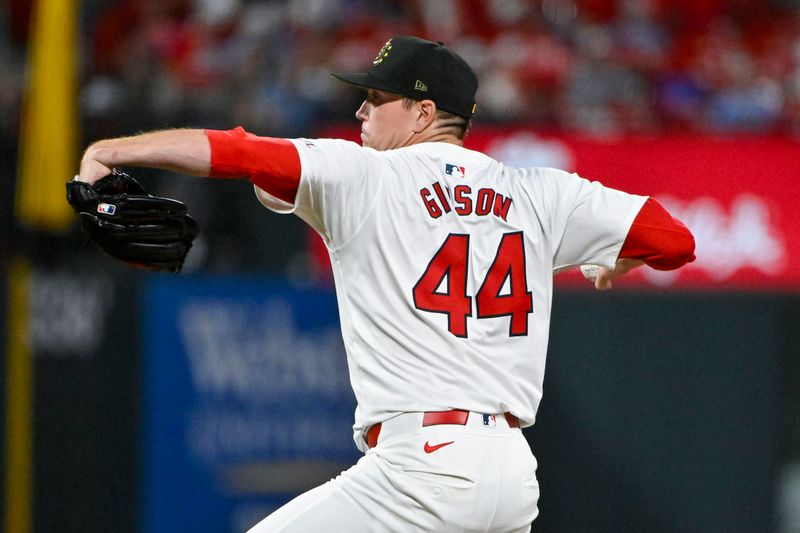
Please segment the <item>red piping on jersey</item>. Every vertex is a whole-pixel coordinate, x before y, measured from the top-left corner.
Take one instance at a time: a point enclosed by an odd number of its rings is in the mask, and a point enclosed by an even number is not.
[[[671,270],[676,269],[694,260],[695,241],[691,233],[684,224],[669,214],[658,201],[653,198],[648,198],[635,218],[618,257],[642,260],[650,267],[659,270]]]
[[[247,132],[241,126],[229,131],[205,130],[211,147],[211,166],[210,177],[237,178],[246,177],[255,185],[275,197],[292,204],[294,203],[301,176],[301,167],[299,153],[290,140],[257,136]]]

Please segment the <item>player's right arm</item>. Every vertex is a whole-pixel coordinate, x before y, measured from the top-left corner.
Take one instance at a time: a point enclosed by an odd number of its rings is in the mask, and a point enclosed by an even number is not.
[[[539,174],[543,195],[549,200],[545,204],[553,222],[550,227],[556,244],[554,259],[556,270],[572,265],[589,264],[599,266],[598,274],[594,279],[596,288],[600,290],[611,288],[611,280],[643,264],[659,270],[672,270],[694,260],[694,238],[686,227],[672,216],[653,198],[633,195],[606,187],[597,182],[590,182],[575,175],[551,169],[540,169]]]
[[[637,214],[626,237],[618,257],[633,260],[639,260],[648,266],[657,270],[673,270],[695,260],[695,243],[693,235],[683,223],[674,217],[654,198],[649,197]]]
[[[643,265],[658,270],[673,270],[695,260],[695,243],[693,235],[683,223],[674,217],[655,199],[650,196],[642,206],[633,222],[622,246],[614,269],[600,267],[594,282],[596,290],[606,290],[612,288],[612,281],[633,269]]]

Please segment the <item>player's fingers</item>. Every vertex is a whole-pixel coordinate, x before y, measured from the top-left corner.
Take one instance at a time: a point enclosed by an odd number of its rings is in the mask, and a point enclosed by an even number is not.
[[[77,180],[92,184],[111,173],[112,169],[96,160],[84,158],[81,163],[80,168],[79,175],[77,176]]]
[[[612,288],[612,283],[610,279],[601,277],[597,277],[595,281],[595,286],[596,290],[601,291],[608,290]]]
[[[612,271],[603,267],[600,267],[594,279],[595,285],[596,290],[600,291],[607,290],[612,288]]]

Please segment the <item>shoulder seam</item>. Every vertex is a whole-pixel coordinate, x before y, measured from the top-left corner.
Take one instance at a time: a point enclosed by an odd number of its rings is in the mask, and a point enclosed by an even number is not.
[[[328,247],[333,252],[337,252],[346,246],[359,234],[375,207],[382,192],[384,185],[384,175],[386,171],[386,165],[385,165],[382,157],[377,158],[382,162],[381,166],[381,170],[376,177],[379,181],[377,190],[371,204],[367,208],[362,219],[357,227],[350,236],[335,247]]]

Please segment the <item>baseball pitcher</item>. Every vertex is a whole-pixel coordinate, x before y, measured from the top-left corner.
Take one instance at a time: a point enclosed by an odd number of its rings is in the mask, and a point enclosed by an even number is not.
[[[598,290],[610,288],[612,280],[639,264],[669,271],[694,260],[694,240],[689,230],[652,198],[628,194],[553,168],[512,168],[463,146],[476,105],[477,78],[467,63],[442,44],[413,37],[396,37],[384,44],[367,73],[334,74],[338,79],[366,90],[366,98],[356,114],[361,123],[361,144],[331,139],[283,139],[260,137],[239,128],[228,130],[171,130],[97,142],[86,150],[77,180],[91,185],[121,166],[150,166],[200,176],[249,179],[260,202],[272,211],[298,215],[321,235],[330,253],[351,382],[358,404],[355,414],[354,441],[365,456],[338,477],[296,498],[252,528],[254,532],[406,532],[526,532],[538,513],[537,463],[520,429],[533,424],[542,393],[555,270],[587,264],[599,265],[592,277]]]

